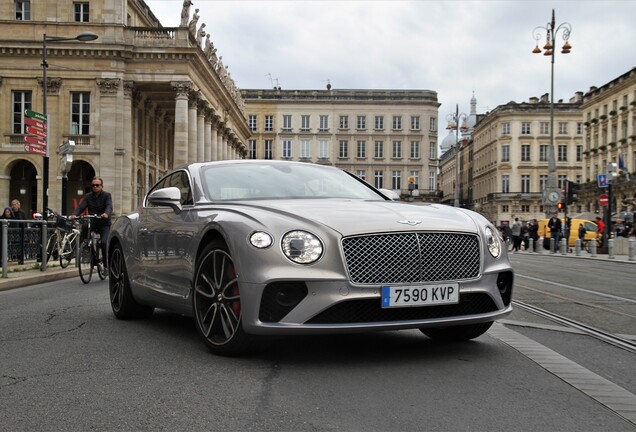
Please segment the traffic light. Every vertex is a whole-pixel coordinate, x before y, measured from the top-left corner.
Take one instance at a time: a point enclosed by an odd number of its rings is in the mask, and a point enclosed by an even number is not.
[[[562,211],[564,207],[563,201],[562,203],[561,201],[557,203],[557,207],[558,211]]]
[[[566,203],[569,205],[579,200],[579,195],[581,191],[581,184],[576,183],[568,180],[567,183]]]

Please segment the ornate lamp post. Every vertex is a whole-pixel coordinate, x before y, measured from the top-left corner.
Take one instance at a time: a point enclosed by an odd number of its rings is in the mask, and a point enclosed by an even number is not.
[[[455,160],[455,168],[456,174],[454,192],[454,207],[460,207],[460,178],[459,155],[459,136],[460,128],[462,132],[469,130],[465,123],[468,118],[468,115],[464,113],[459,113],[458,106],[457,103],[455,113],[452,113],[447,116],[447,120],[448,124],[447,129],[455,129],[456,134],[454,148],[455,146],[455,152],[454,156]]]
[[[91,41],[99,38],[96,34],[89,32],[85,32],[73,37],[48,36],[44,33],[42,40],[43,45],[42,56],[42,68],[43,104],[43,111],[42,113],[46,118],[47,114],[47,69],[48,65],[47,60],[47,42],[53,42],[72,41],[74,40],[82,42]],[[43,158],[43,215],[46,219],[46,213],[48,206],[49,165],[49,141],[48,130],[47,133],[47,140],[46,153]],[[61,211],[62,215],[65,211],[64,206]],[[64,195],[65,191],[63,189],[62,194]],[[48,128],[50,129],[50,123]]]
[[[556,209],[556,205],[560,199],[561,192],[557,184],[554,139],[554,64],[555,56],[554,43],[559,32],[562,31],[562,37],[565,42],[562,48],[561,54],[568,54],[572,48],[568,41],[572,28],[569,23],[563,23],[557,26],[555,23],[555,14],[553,8],[551,21],[547,23],[545,27],[541,26],[537,26],[533,31],[533,37],[537,43],[532,53],[539,54],[542,50],[537,46],[545,31],[546,44],[543,46],[543,54],[551,58],[550,123],[550,142],[548,152],[548,176],[546,188],[543,192],[544,204],[546,207],[546,214],[552,213]]]

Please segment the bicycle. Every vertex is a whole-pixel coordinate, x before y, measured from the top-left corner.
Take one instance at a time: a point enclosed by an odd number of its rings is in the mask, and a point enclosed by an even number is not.
[[[75,230],[72,225],[68,222],[66,217],[52,212],[52,216],[55,217],[55,227],[53,233],[49,238],[47,242],[47,261],[54,259],[59,260],[61,268],[66,268],[75,255],[75,240],[79,231]]]
[[[92,230],[92,220],[101,217],[98,215],[85,215],[80,217],[83,226],[80,233],[79,270],[80,277],[83,283],[88,284],[91,280],[93,271],[96,266],[99,279],[103,280],[107,277],[104,267],[104,263],[102,255],[101,242],[100,235]]]

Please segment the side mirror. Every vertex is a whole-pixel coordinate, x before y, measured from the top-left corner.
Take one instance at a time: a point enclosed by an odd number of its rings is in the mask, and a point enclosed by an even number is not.
[[[181,193],[179,189],[175,187],[168,187],[152,191],[148,197],[148,203],[153,206],[164,207],[171,207],[178,215],[181,211]]]

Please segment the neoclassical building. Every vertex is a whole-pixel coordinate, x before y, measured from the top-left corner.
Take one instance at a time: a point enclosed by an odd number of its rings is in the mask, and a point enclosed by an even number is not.
[[[437,126],[439,105],[436,92],[428,90],[404,90],[332,89],[329,84],[325,90],[284,90],[280,88],[242,90],[248,123],[252,135],[248,142],[248,158],[293,160],[332,165],[355,174],[377,187],[395,190],[405,198],[410,196],[409,184],[412,179],[415,200],[437,201]]]
[[[25,140],[40,140],[30,126],[29,110],[43,115],[46,101],[49,176],[48,207],[60,212],[62,203],[62,168],[68,171],[65,214],[71,212],[84,193],[84,188],[93,176],[103,177],[106,190],[113,193],[115,214],[123,214],[135,208],[149,186],[169,169],[188,162],[240,158],[247,156],[247,145],[251,132],[247,125],[244,105],[239,92],[199,19],[199,15],[185,7],[174,14],[182,13],[179,27],[163,27],[143,0],[47,0],[27,1],[12,0],[0,2],[0,202],[9,203],[10,199],[19,198],[25,211],[42,210],[44,198],[43,185],[45,156],[32,152],[38,145],[25,147]],[[75,143],[72,164],[63,164],[60,147],[69,140]],[[92,32],[98,38],[90,41],[74,40],[76,36],[86,32]],[[46,72],[46,90],[42,86]]]

